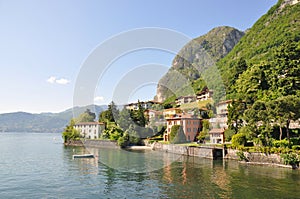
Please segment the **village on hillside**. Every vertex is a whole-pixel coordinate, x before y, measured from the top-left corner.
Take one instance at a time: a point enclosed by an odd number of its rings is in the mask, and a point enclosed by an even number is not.
[[[124,108],[130,111],[137,111],[141,106],[143,110],[145,118],[147,118],[147,122],[146,126],[154,125],[159,126],[165,126],[165,130],[163,133],[162,138],[164,142],[168,142],[172,141],[170,136],[172,127],[177,125],[182,127],[186,142],[192,142],[216,144],[223,144],[225,141],[225,137],[224,132],[227,127],[227,120],[228,106],[231,102],[230,100],[218,102],[215,106],[215,112],[211,118],[208,115],[210,110],[206,107],[212,109],[211,104],[213,101],[212,97],[213,91],[206,89],[194,96],[179,96],[175,101],[172,108],[163,109],[162,103],[155,101],[141,101],[124,105]],[[99,139],[106,127],[105,122],[80,122],[75,124],[74,123],[74,128],[80,132],[81,137],[88,139]],[[210,127],[206,135],[200,140],[199,137],[200,133],[203,129],[203,119],[209,121]],[[192,107],[188,107],[187,105],[192,105]],[[197,106],[201,103],[201,107]]]

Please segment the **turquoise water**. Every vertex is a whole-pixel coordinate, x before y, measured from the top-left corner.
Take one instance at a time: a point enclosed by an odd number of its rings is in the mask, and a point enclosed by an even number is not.
[[[10,133],[0,133],[0,198],[252,198],[300,198],[300,171],[278,168],[243,165],[233,161],[213,161],[205,159],[169,155],[165,153],[143,152],[127,152],[122,150],[106,149],[87,149],[79,147],[64,147],[59,134]],[[94,159],[72,159],[72,154],[92,152],[98,156]]]

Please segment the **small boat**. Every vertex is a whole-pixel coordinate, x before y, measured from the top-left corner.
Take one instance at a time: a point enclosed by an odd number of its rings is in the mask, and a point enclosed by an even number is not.
[[[92,154],[79,154],[77,155],[73,155],[73,159],[78,158],[94,158],[94,155]]]

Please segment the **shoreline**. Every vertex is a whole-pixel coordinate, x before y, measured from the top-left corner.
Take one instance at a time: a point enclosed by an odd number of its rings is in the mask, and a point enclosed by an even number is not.
[[[153,150],[153,148],[148,146],[128,146],[123,149],[136,150]]]
[[[123,149],[128,150],[151,150],[160,151],[164,153],[171,153],[194,157],[204,158],[213,160],[218,158],[213,157],[213,150],[209,151],[206,149],[199,147],[188,147],[177,145],[167,144],[155,143],[151,145],[139,146],[128,146]],[[237,161],[242,164],[247,165],[265,166],[274,167],[285,168],[299,170],[300,168],[294,167],[291,165],[280,164],[280,160],[270,162],[269,163],[267,159],[271,158],[276,154],[270,154],[269,156],[263,153],[251,153],[257,155],[258,158],[263,156],[267,158],[265,159],[259,159],[262,161],[256,161],[254,158],[253,161],[238,161],[238,157],[236,155],[236,150],[228,150],[226,155],[222,157],[222,160],[233,160]],[[117,145],[117,143],[112,141],[106,140],[75,140],[64,143],[64,146],[77,146],[82,147],[105,148],[117,148],[121,149],[121,147]],[[206,151],[200,151],[204,149]]]

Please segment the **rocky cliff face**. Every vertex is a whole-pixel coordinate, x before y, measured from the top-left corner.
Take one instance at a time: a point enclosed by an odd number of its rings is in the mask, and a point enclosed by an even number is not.
[[[285,7],[288,5],[294,5],[298,3],[300,3],[300,0],[283,0],[279,8],[280,11]]]
[[[178,55],[176,55],[172,63],[171,67],[165,76],[160,80],[157,89],[156,101],[162,102],[169,97],[175,94],[176,96],[193,94],[194,92],[193,88],[190,86],[191,82],[201,77],[201,74],[210,67],[214,66],[217,61],[227,55],[239,41],[243,37],[244,33],[238,30],[231,27],[218,27],[211,30],[211,31],[204,35],[194,39],[185,46],[181,50]]]

